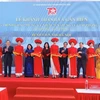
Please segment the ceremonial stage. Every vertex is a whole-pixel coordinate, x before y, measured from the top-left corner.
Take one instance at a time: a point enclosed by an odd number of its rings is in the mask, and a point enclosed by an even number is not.
[[[9,100],[76,100],[76,93],[75,89],[77,88],[81,89],[83,88],[84,90],[85,85],[85,81],[86,79],[81,78],[77,79],[63,78],[52,79],[51,77],[49,78],[42,78],[44,77],[38,78],[24,78],[26,77],[16,78],[13,74],[11,78],[7,77],[5,77],[1,76],[0,79],[0,87],[7,87],[8,92]],[[100,84],[100,80],[96,79],[88,79],[90,85],[91,84],[96,84],[96,83]]]

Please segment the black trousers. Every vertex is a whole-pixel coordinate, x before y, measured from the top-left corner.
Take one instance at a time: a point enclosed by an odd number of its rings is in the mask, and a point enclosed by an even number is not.
[[[86,60],[78,60],[77,67],[77,77],[79,77],[80,69],[81,67],[83,70],[83,78],[87,77],[86,76]]]
[[[63,75],[62,76],[63,70],[64,68],[64,77],[66,78],[67,76],[67,58],[60,58],[60,77],[62,77]]]
[[[7,66],[4,66],[4,73],[6,77],[7,75]],[[11,76],[11,66],[8,66],[9,70],[8,76]]]
[[[8,76],[11,76],[11,69],[12,61],[8,59],[4,59],[4,75],[7,76],[7,67],[8,69]]]
[[[50,63],[50,59],[43,59],[44,71],[44,76],[49,76],[49,71]]]

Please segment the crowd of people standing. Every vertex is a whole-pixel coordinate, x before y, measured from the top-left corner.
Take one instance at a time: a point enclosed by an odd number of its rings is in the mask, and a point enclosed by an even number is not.
[[[63,47],[60,48],[57,44],[57,42],[60,40],[57,38],[53,38],[51,39],[52,43],[51,47],[47,41],[46,43],[45,41],[43,49],[41,46],[42,42],[40,39],[36,39],[34,42],[36,43],[36,47],[35,48],[30,44],[27,45],[27,48],[24,52],[24,47],[22,46],[23,40],[22,38],[16,38],[17,45],[13,47],[8,39],[6,42],[6,46],[2,47],[0,47],[0,75],[2,75],[3,70],[3,66],[2,62],[4,62],[4,77],[8,77],[7,76],[11,77],[11,68],[13,59],[12,55],[14,55],[15,73],[16,77],[21,77],[23,74],[22,75],[23,69],[23,65],[24,65],[24,74],[25,77],[33,77],[33,76],[37,78],[41,77],[43,74],[45,78],[48,78],[50,74],[50,68],[51,66],[52,74],[52,78],[63,77],[64,75],[64,78],[70,77],[71,78],[79,78],[80,76],[80,68],[84,69],[83,70],[83,78],[100,78],[100,44],[98,44],[98,47],[95,51],[94,46],[94,41],[92,40],[87,41],[88,48],[84,47],[84,43],[82,42],[79,43],[79,48],[77,48],[74,46],[78,43],[76,39],[74,38],[69,39],[69,41],[63,43]],[[23,55],[25,58],[25,64],[24,64],[23,63]],[[0,40],[0,45],[2,42],[2,40]],[[68,49],[68,42],[70,46]],[[10,73],[7,73],[7,69],[8,67],[8,72]],[[69,69],[67,73],[67,68]],[[96,61],[95,63],[95,59],[96,57]],[[3,56],[3,60],[2,58]]]

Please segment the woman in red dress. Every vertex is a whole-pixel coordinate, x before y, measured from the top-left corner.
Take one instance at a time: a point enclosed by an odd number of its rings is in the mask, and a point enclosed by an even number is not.
[[[21,77],[22,76],[23,66],[23,56],[24,50],[22,45],[21,47],[21,45],[23,41],[23,39],[21,38],[17,38],[16,40],[17,44],[14,48],[14,52],[13,52],[15,56],[15,63],[16,73],[16,77]]]
[[[69,77],[72,78],[76,78],[77,76],[77,56],[78,56],[77,52],[77,48],[74,46],[77,44],[77,40],[73,38],[74,39],[70,39],[69,42],[69,43],[71,46],[72,47],[68,48],[68,54],[69,60],[68,58],[69,62]]]
[[[55,44],[57,43],[59,39],[57,38],[53,38],[50,40],[54,43],[51,45],[50,54],[51,52],[51,60],[50,58],[51,62],[52,74],[53,79],[54,78],[56,78],[57,74],[58,76],[60,72],[60,68],[59,57],[61,57],[61,54],[59,54],[59,46]]]
[[[93,40],[89,40],[87,43],[87,44],[89,47],[87,50],[87,57],[88,59],[86,69],[86,74],[88,78],[94,78],[95,76],[95,61],[94,57],[96,56],[95,53],[95,51],[93,47],[94,45],[94,41]]]
[[[40,47],[40,44],[43,42],[39,39],[36,39],[35,42],[37,46],[34,48],[34,52],[30,54],[32,55],[30,56],[34,56],[34,73],[36,78],[37,78],[41,77],[39,76],[43,74],[42,67],[42,54],[41,56],[42,51],[42,47]]]
[[[2,75],[2,47],[0,45],[0,75]],[[1,45],[2,41],[0,38],[0,43]]]

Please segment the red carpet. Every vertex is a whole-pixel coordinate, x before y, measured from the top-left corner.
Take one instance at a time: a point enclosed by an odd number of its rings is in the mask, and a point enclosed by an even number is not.
[[[22,98],[24,95],[24,98],[28,98],[26,97],[29,96],[35,99],[36,97],[36,100],[40,100],[40,98],[46,99],[49,98],[48,100],[51,100],[52,97],[52,100],[60,100],[62,99],[58,99],[58,98],[62,98],[63,95],[63,99],[62,100],[68,100],[65,98],[72,96],[70,97],[74,96],[72,91],[72,94],[70,93],[71,91],[70,89],[80,88],[84,88],[85,86],[85,81],[86,79],[81,78],[77,79],[63,78],[52,79],[51,77],[49,78],[42,78],[44,77],[38,78],[25,78],[23,77],[19,78],[15,78],[14,74],[11,78],[7,78],[6,76],[6,78],[2,76],[0,78],[0,87],[7,87],[9,98],[9,100],[13,100],[15,99],[14,96],[17,97],[18,97]],[[89,79],[89,84],[96,84],[96,83],[100,84],[100,80],[96,79]],[[21,99],[17,99],[16,97],[16,100],[23,100]],[[68,99],[71,100],[76,100],[74,99]],[[28,92],[25,90],[29,90]],[[38,97],[37,99],[37,95],[38,93]],[[26,100],[30,100],[32,99],[28,99]],[[67,93],[64,92],[66,91]],[[22,99],[25,100],[27,99]],[[34,92],[35,91],[37,92]]]

